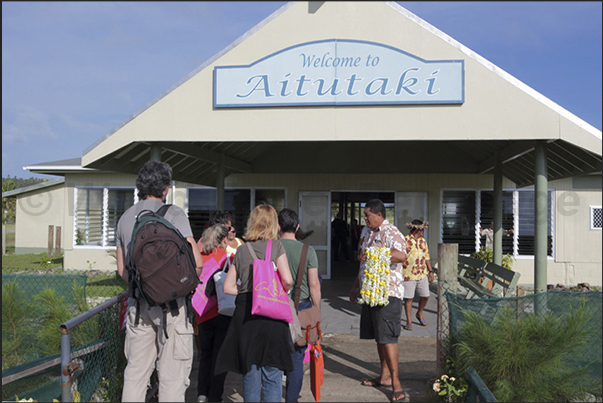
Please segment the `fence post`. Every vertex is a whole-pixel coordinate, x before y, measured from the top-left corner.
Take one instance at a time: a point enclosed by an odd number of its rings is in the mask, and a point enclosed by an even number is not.
[[[71,374],[69,369],[70,357],[71,353],[70,348],[70,334],[68,329],[64,327],[60,327],[60,331],[61,337],[60,341],[61,343],[61,376],[62,398],[62,402],[72,402],[71,389]]]
[[[6,253],[6,225],[2,224],[2,255],[5,255]]]
[[[448,352],[446,350],[449,337],[449,316],[448,305],[444,293],[448,291],[456,294],[458,285],[458,244],[438,244],[438,306],[437,329],[437,367],[438,375],[443,374],[445,369],[445,359]]]
[[[56,228],[55,245],[55,254],[56,256],[60,256],[61,252],[61,226],[57,226]]]
[[[47,253],[48,257],[51,257],[54,244],[54,227],[53,225],[49,225],[48,228],[48,242]]]

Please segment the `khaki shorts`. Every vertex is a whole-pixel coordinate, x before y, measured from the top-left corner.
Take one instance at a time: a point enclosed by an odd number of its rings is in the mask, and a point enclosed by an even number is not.
[[[415,289],[420,297],[429,297],[430,295],[428,275],[420,280],[416,280],[406,281],[403,282],[404,290],[404,299],[413,299],[415,295]]]

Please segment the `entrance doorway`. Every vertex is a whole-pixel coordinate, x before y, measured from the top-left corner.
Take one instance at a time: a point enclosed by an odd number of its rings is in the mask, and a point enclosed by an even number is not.
[[[361,230],[365,227],[364,214],[365,205],[369,200],[377,198],[384,202],[386,209],[386,217],[391,223],[395,223],[395,192],[384,192],[350,191],[348,192],[331,192],[330,215],[331,231],[330,254],[331,280],[354,280],[359,270],[358,254],[357,247]]]

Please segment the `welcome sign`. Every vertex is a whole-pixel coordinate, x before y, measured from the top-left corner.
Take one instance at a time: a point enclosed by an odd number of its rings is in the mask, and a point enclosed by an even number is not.
[[[373,42],[350,40],[332,39],[304,43],[281,50],[246,66],[217,66],[214,70],[214,108],[328,105],[420,104],[462,104],[464,100],[464,60],[427,61],[396,48]]]

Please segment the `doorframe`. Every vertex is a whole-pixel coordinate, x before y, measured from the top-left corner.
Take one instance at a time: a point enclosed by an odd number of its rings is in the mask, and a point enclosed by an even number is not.
[[[304,196],[327,196],[327,205],[324,207],[327,214],[327,240],[326,245],[320,244],[320,245],[308,243],[311,246],[317,251],[326,251],[327,255],[326,264],[327,264],[326,271],[326,275],[322,278],[326,280],[331,280],[331,239],[330,210],[332,197],[331,196],[331,191],[299,191],[298,214],[300,225],[303,221],[303,217],[302,200]],[[303,228],[303,230],[307,230],[307,228]]]

